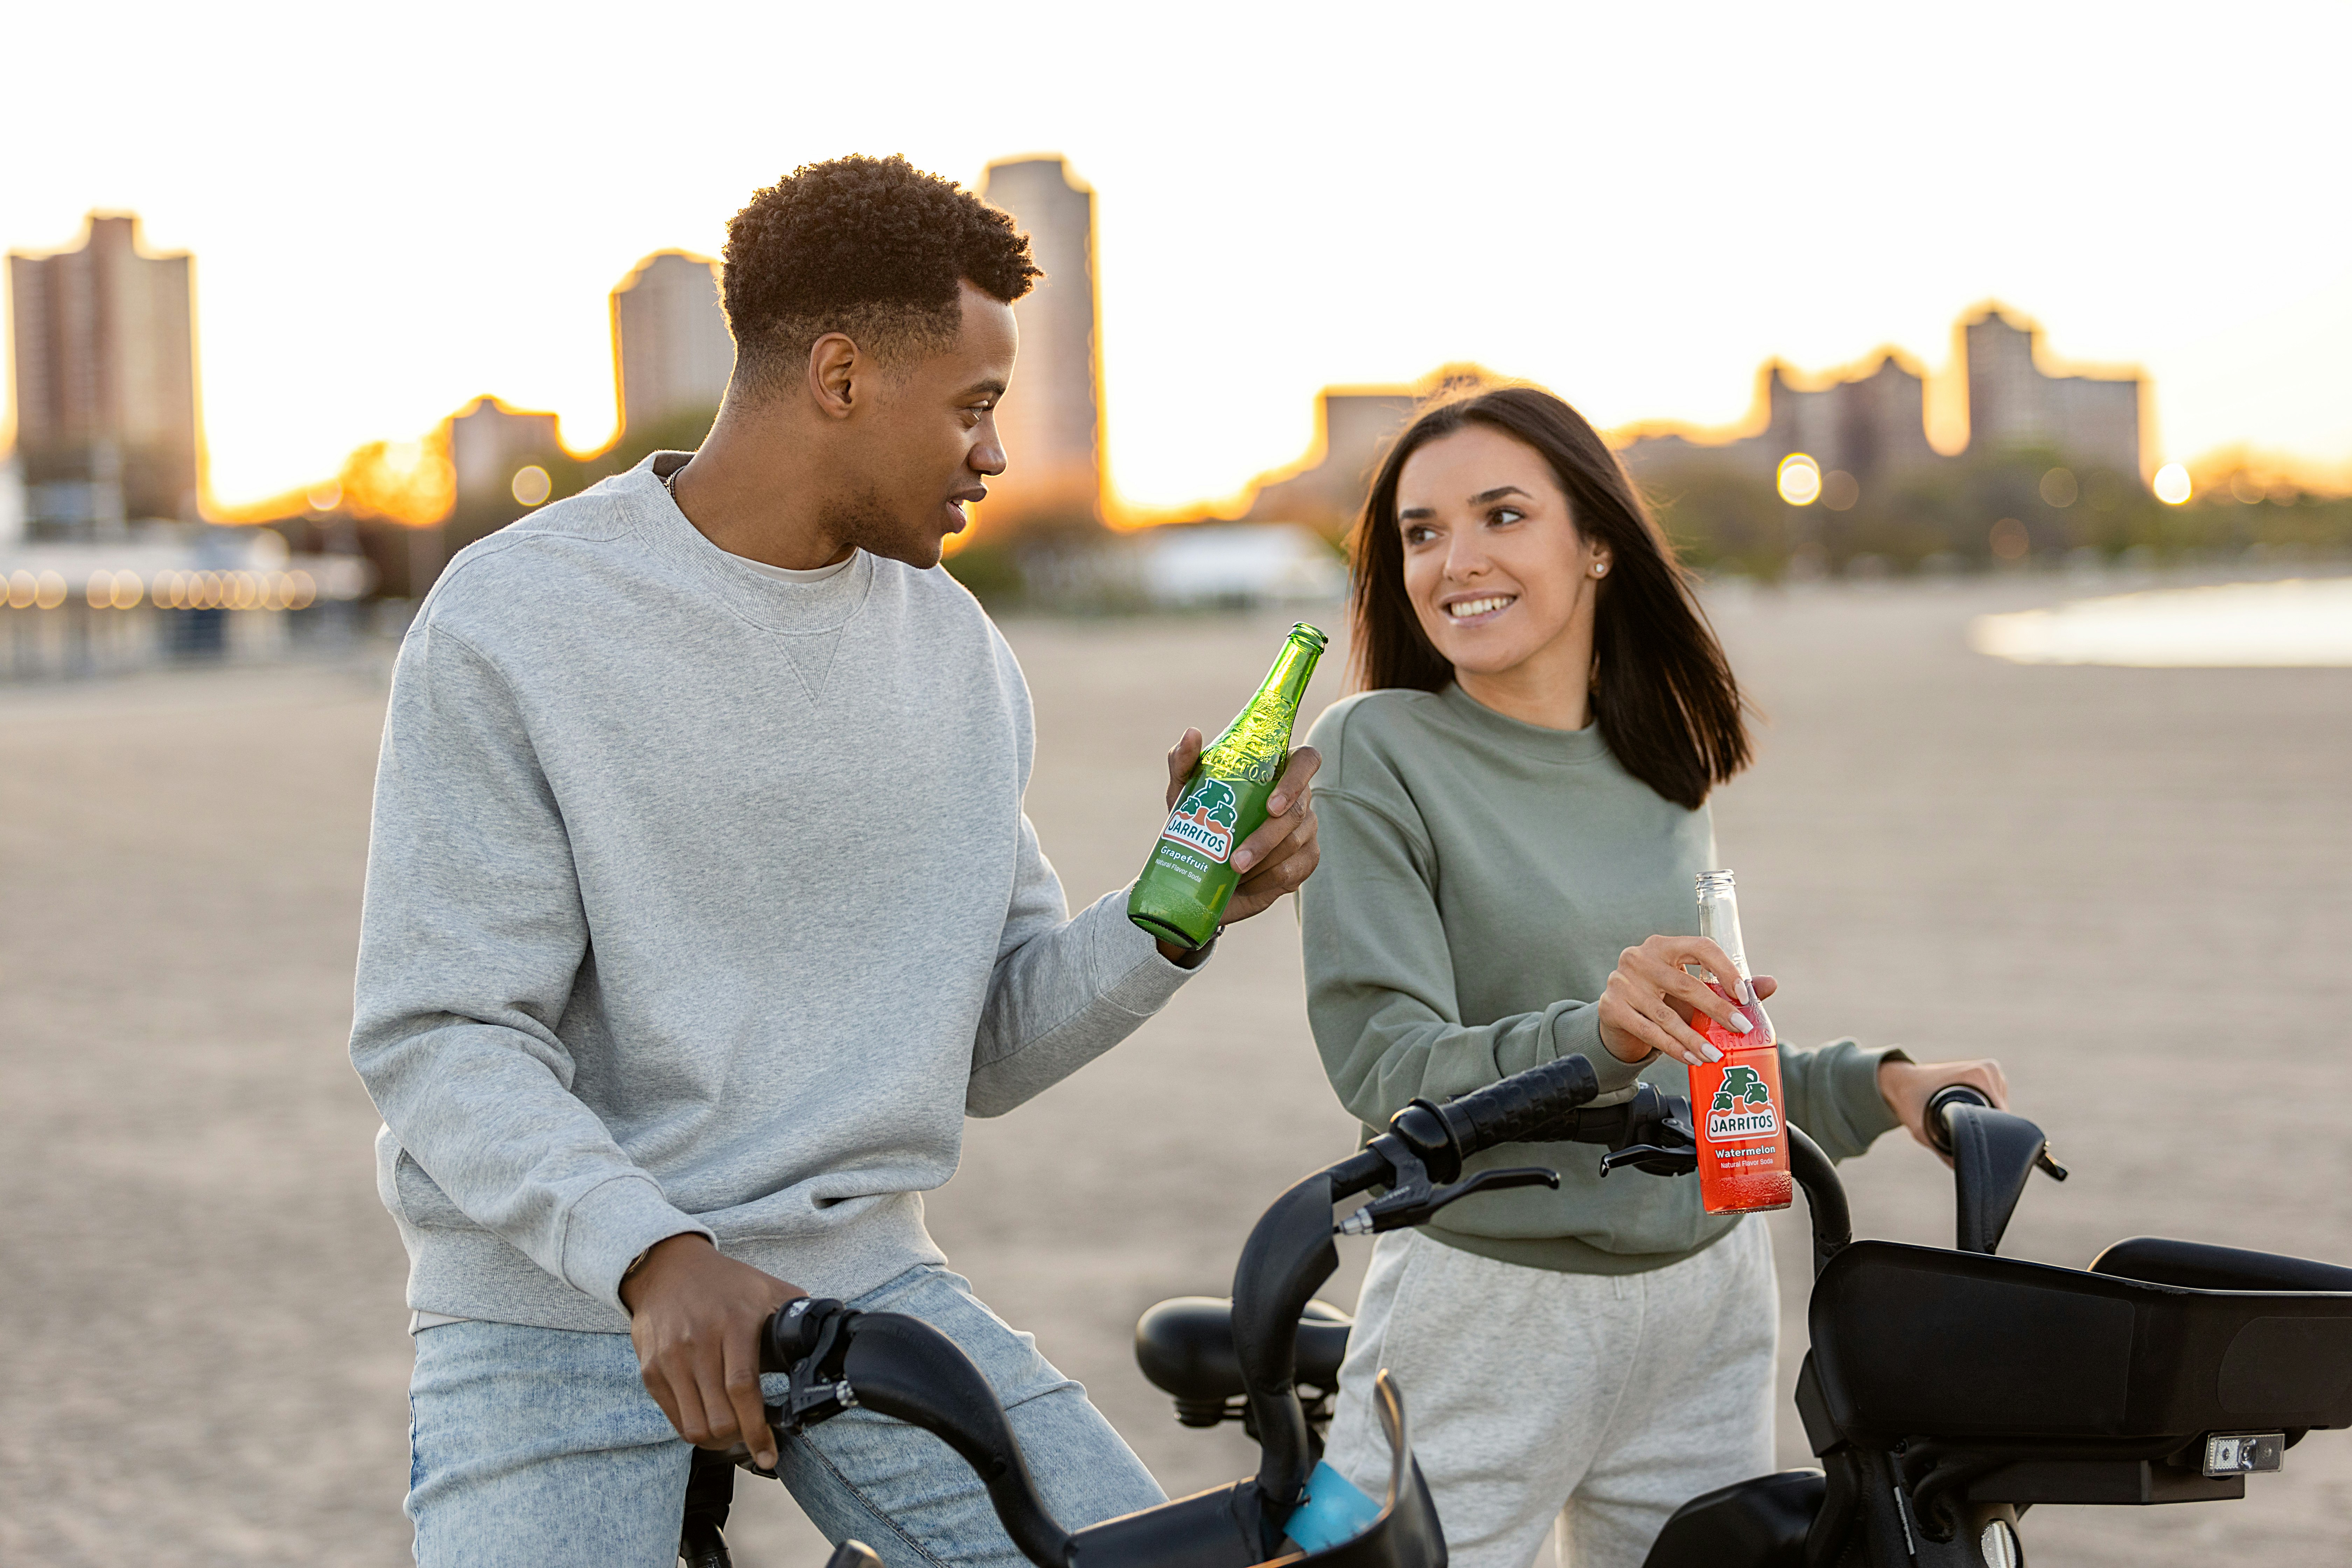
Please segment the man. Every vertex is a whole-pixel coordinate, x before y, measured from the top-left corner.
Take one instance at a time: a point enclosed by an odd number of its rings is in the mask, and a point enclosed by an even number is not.
[[[928,1434],[855,1410],[778,1447],[762,1419],[754,1333],[768,1313],[805,1292],[920,1316],[954,1337],[992,1379],[1055,1512],[1073,1528],[1159,1501],[1156,1485],[1076,1387],[971,1297],[925,1233],[919,1195],[954,1173],[963,1116],[1002,1114],[1113,1046],[1164,1004],[1203,955],[1158,945],[1123,919],[1123,889],[1073,918],[1022,807],[1033,746],[1028,693],[1013,655],[978,605],[939,567],[943,542],[1006,464],[993,417],[1014,369],[1014,301],[1038,274],[1008,216],[900,160],[850,158],[805,168],[756,196],[729,226],[724,295],[739,357],[720,416],[697,455],[667,453],[477,543],[450,563],[402,647],[380,760],[352,1055],[381,1112],[378,1184],[408,1247],[415,1340],[410,1511],[421,1564],[670,1563],[693,1445],[748,1444],[832,1539],[863,1538],[895,1568],[1017,1563],[976,1479]],[[1300,751],[1276,790],[1275,816],[1235,856],[1244,879],[1227,919],[1247,918],[1301,883],[1316,864],[1312,752]],[[1191,731],[1168,758],[1172,784],[1199,754]]]

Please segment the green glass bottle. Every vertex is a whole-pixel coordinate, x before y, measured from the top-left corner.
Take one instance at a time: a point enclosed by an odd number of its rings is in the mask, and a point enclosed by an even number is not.
[[[1328,638],[1320,629],[1301,622],[1294,627],[1255,696],[1206,749],[1188,778],[1158,843],[1129,895],[1129,919],[1157,939],[1196,950],[1213,939],[1239,878],[1230,864],[1232,854],[1266,819],[1268,800],[1286,759],[1297,711]]]

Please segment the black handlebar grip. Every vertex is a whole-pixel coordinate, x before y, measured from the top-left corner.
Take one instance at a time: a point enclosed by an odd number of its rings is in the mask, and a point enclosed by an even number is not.
[[[1952,1153],[1951,1137],[1945,1112],[1950,1107],[1958,1103],[1990,1108],[1990,1101],[1982,1092],[1969,1085],[1955,1083],[1944,1086],[1933,1092],[1926,1105],[1923,1121],[1932,1146],[1939,1153],[1948,1156]]]
[[[1559,1118],[1595,1099],[1600,1091],[1596,1074],[1585,1056],[1570,1054],[1443,1104],[1438,1109],[1462,1158],[1502,1144],[1528,1141]]]
[[[816,1349],[824,1324],[845,1310],[844,1303],[835,1299],[801,1297],[769,1317],[760,1334],[760,1369],[762,1373],[785,1373]]]

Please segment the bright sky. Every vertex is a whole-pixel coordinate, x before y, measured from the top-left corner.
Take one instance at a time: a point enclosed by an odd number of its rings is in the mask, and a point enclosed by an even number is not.
[[[1408,380],[1462,358],[1552,384],[1597,422],[1738,419],[1767,355],[1826,368],[1889,343],[1941,366],[1959,311],[1993,296],[2038,319],[2063,357],[2143,364],[2157,379],[2156,460],[2246,443],[2352,474],[2352,207],[2343,198],[2342,61],[2352,57],[2352,7],[2342,4],[1808,5],[961,5],[362,4],[278,7],[117,2],[0,11],[13,138],[0,182],[0,245],[41,250],[72,244],[89,208],[136,210],[152,247],[196,254],[203,405],[215,495],[236,503],[329,477],[362,441],[415,437],[479,392],[559,412],[571,446],[601,445],[615,418],[605,295],[642,255],[675,246],[713,254],[746,195],[797,164],[848,152],[897,153],[970,184],[992,157],[1057,151],[1097,189],[1109,466],[1123,498],[1153,508],[1224,495],[1302,452],[1321,384]]]

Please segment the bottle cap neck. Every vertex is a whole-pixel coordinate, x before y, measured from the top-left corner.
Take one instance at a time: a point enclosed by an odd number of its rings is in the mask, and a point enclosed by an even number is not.
[[[1257,700],[1276,700],[1294,710],[1303,697],[1324,645],[1323,634],[1302,623],[1293,629],[1262,684]]]
[[[1753,978],[1744,953],[1734,875],[1730,870],[1701,872],[1696,879],[1699,936],[1713,942],[1731,959],[1741,979]]]

